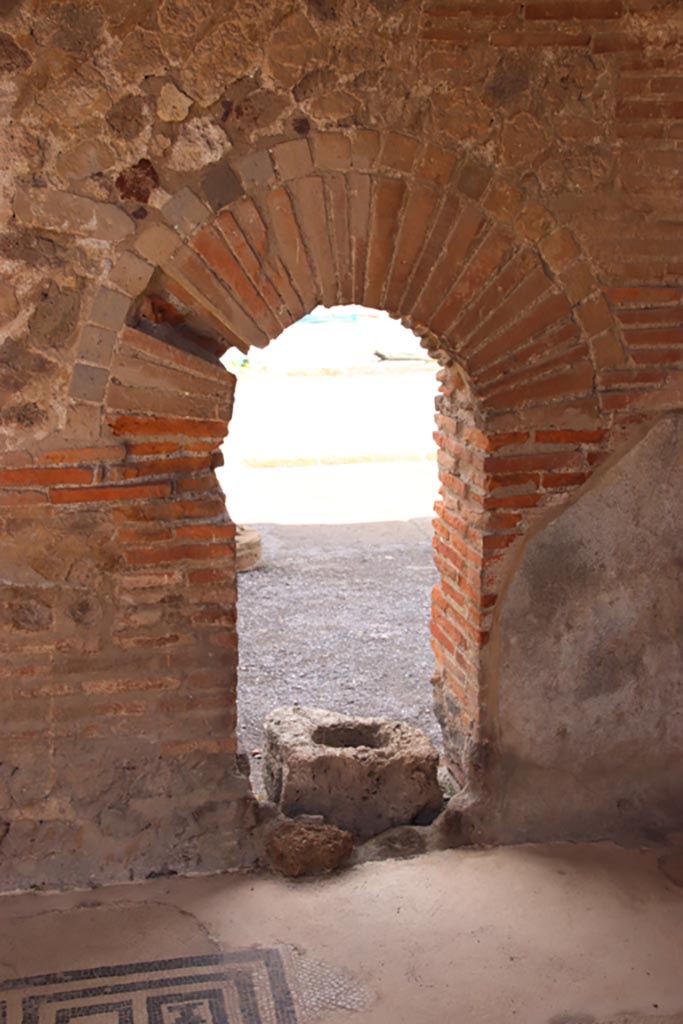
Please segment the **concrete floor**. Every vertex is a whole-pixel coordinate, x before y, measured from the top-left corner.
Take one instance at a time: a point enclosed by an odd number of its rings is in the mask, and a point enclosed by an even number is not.
[[[189,879],[160,879],[141,884],[60,895],[30,894],[0,899],[0,1019],[7,1024],[60,1024],[84,1018],[91,1024],[288,1024],[361,1020],[366,1024],[605,1024],[672,1024],[683,1021],[683,890],[661,870],[662,851],[621,850],[608,845],[564,846],[434,852],[413,860],[363,864],[331,878],[290,882],[267,876],[225,876]]]

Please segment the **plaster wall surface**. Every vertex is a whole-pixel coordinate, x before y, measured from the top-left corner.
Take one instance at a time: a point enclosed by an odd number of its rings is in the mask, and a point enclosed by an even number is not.
[[[497,818],[496,831],[499,838],[523,839],[526,834],[619,835],[653,839],[679,827],[683,796],[681,753],[683,742],[683,632],[681,509],[683,505],[683,418],[675,416],[662,419],[622,458],[603,472],[557,520],[529,541],[520,568],[506,594],[500,616]]]

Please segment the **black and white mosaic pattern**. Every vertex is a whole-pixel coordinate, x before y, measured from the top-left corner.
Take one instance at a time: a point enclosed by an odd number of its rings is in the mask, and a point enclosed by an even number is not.
[[[76,970],[8,981],[0,986],[0,1024],[303,1024],[326,1009],[364,1010],[371,1001],[369,994],[341,972],[318,961],[307,959],[291,946],[269,948],[251,948],[235,952]]]

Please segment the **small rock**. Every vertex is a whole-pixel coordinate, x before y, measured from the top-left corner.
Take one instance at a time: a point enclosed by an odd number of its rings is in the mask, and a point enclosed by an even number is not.
[[[175,170],[198,170],[221,159],[225,151],[230,145],[223,131],[207,117],[193,119],[182,126],[168,158],[168,165]]]
[[[165,83],[161,88],[157,102],[157,117],[166,122],[179,122],[186,119],[193,102],[188,96],[171,83]]]
[[[332,825],[320,824],[308,824],[298,821],[283,824],[270,834],[265,845],[266,853],[273,869],[288,877],[296,877],[328,873],[335,870],[348,860],[353,850],[353,839],[350,833]]]

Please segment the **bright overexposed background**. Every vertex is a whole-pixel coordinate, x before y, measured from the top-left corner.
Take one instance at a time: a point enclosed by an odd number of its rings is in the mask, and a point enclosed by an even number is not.
[[[282,333],[264,350],[252,349],[247,359],[231,354],[223,361],[238,378],[234,413],[224,451],[226,464],[218,473],[232,518],[238,523],[304,523],[385,522],[430,516],[437,493],[434,429],[435,366],[413,333],[383,312],[356,306],[319,308]]]

